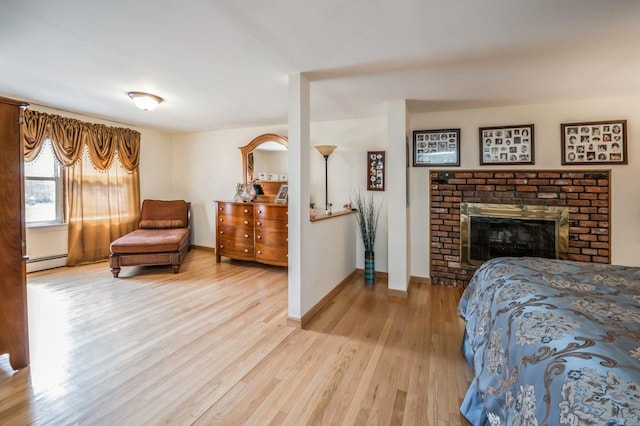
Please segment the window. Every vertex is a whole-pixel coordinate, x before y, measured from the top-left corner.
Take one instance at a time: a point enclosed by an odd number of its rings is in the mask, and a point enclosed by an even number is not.
[[[25,213],[27,225],[42,224],[54,224],[63,222],[63,196],[61,172],[61,167],[55,158],[51,142],[47,140],[44,144],[40,153],[37,159],[29,163],[25,163]]]

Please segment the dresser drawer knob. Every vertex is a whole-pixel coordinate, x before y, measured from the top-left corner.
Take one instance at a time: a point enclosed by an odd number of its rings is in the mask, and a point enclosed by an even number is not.
[[[223,211],[223,208],[221,207],[219,207],[219,211]]]
[[[261,256],[262,253],[259,249],[258,254],[260,254]]]
[[[224,234],[224,231],[219,231],[219,234],[222,234],[220,235]]]
[[[261,214],[264,212],[261,210],[259,210],[258,213]]]
[[[247,253],[250,251],[248,249],[244,249],[244,252]]]
[[[261,222],[257,222],[257,225],[260,226],[263,224]]]
[[[244,213],[248,213],[250,211],[248,209],[244,209]]]
[[[245,226],[247,224],[249,224],[249,222],[245,220],[244,222]]]
[[[248,238],[250,236],[248,234],[244,234],[244,238]]]
[[[222,222],[223,222],[223,218],[220,218],[219,221]]]
[[[257,239],[261,240],[259,239],[261,239],[263,238],[259,235],[258,234]]]
[[[219,247],[221,248],[219,249],[221,249],[225,248],[224,247],[221,243]]]

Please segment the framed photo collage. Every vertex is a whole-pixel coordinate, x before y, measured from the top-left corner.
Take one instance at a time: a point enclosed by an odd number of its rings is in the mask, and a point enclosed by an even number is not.
[[[561,124],[562,134],[562,165],[577,164],[603,164],[610,163],[627,164],[626,119],[617,121]]]
[[[568,123],[561,124],[561,164],[566,165],[605,164],[627,164],[628,159],[627,148],[627,120],[611,120],[607,121]],[[478,129],[479,162],[480,166],[493,165],[535,165],[535,124],[518,124],[504,126],[482,127]],[[413,131],[413,167],[451,167],[460,165],[460,157],[461,129],[448,129],[420,130]]]

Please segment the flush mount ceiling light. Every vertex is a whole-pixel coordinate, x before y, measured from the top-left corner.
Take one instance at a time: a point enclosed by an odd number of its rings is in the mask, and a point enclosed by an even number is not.
[[[164,99],[158,96],[152,94],[141,92],[128,92],[128,96],[131,98],[138,108],[146,111],[150,111],[156,108],[159,103],[163,102]]]

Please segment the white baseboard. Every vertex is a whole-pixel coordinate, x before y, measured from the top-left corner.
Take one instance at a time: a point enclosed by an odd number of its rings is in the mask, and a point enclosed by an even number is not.
[[[61,257],[44,259],[42,260],[34,260],[26,263],[26,272],[28,273],[33,272],[60,267],[66,266],[66,256]]]

